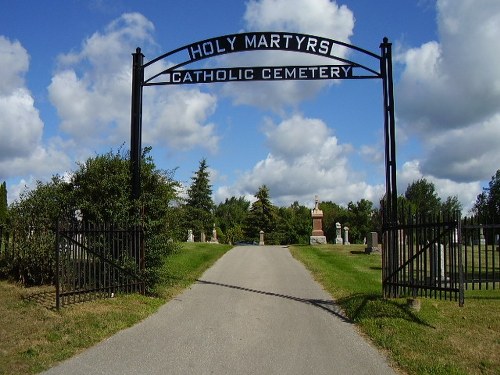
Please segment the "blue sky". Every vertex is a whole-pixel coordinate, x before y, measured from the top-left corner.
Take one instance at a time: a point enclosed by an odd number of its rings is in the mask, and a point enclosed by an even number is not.
[[[292,0],[140,1],[122,0],[0,1],[0,181],[7,180],[10,203],[18,197],[21,190],[56,174],[64,175],[76,169],[76,163],[98,153],[129,147],[131,54],[141,46],[146,62],[168,51],[204,39],[241,32],[282,31],[310,34],[343,41],[377,53],[385,35],[393,44],[396,105],[398,188],[402,194],[410,182],[423,177],[434,183],[441,198],[456,194],[467,210],[500,165],[500,52],[492,47],[500,41],[500,3],[496,0],[472,0],[364,1]],[[268,185],[273,203],[286,206],[294,201],[313,207],[314,196],[342,204],[365,198],[377,203],[384,193],[382,86],[379,80],[299,82],[243,82],[144,88],[143,146],[152,146],[155,163],[162,169],[176,169],[175,178],[187,185],[203,157],[207,158],[216,203],[235,195],[251,198],[261,184]],[[208,66],[309,65],[326,63],[319,57],[289,52],[256,51],[221,56],[199,62]],[[158,69],[176,61],[159,61]]]

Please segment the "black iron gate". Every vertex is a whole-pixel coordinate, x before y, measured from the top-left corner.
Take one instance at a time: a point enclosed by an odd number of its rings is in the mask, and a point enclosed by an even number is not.
[[[73,223],[69,224],[58,224],[56,234],[56,307],[59,308],[63,305],[104,297],[112,297],[115,293],[124,292],[144,292],[144,282],[142,278],[144,267],[144,235],[141,226],[136,226],[125,230],[112,225],[85,223]]]
[[[384,234],[383,269],[383,288],[385,297],[426,297],[453,300],[458,300],[461,307],[464,302],[464,280],[461,237],[461,220],[459,212],[424,216],[412,213],[410,209],[404,210],[400,209],[397,223],[388,225]]]

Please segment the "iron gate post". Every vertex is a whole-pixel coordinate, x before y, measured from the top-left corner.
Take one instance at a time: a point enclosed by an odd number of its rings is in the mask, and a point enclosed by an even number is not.
[[[139,199],[141,195],[141,182],[140,178],[141,160],[142,146],[141,148],[142,134],[142,107],[143,85],[144,75],[143,60],[144,56],[141,52],[141,48],[137,48],[135,53],[133,53],[132,82],[131,118],[131,133],[130,156],[131,180],[131,197],[134,202]]]
[[[397,277],[398,259],[397,234],[396,226],[398,217],[397,210],[396,158],[395,125],[394,100],[392,62],[392,43],[389,43],[386,36],[381,45],[381,72],[383,83],[384,109],[385,162],[386,170],[386,191],[385,202],[383,212],[383,228],[384,236],[386,240],[383,258],[384,259],[383,270],[383,288],[384,296],[393,298],[398,296]],[[390,285],[386,285],[389,280]]]
[[[56,264],[55,271],[55,275],[56,297],[56,309],[59,310],[60,308],[60,277],[59,279],[60,271],[60,249],[59,244],[60,238],[59,234],[60,230],[60,224],[58,219],[56,222],[56,227],[55,250],[55,260]]]

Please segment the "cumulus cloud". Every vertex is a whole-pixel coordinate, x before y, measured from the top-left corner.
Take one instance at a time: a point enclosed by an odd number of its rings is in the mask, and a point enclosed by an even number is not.
[[[457,196],[463,207],[463,212],[466,213],[472,208],[477,196],[481,190],[480,181],[466,182],[457,182],[447,178],[438,178],[432,175],[423,173],[420,161],[416,160],[412,160],[404,163],[403,164],[398,172],[398,194],[403,195],[409,185],[418,180],[424,178],[435,185],[438,196],[444,201],[451,196]]]
[[[459,182],[471,182],[487,178],[500,166],[500,150],[495,144],[495,140],[500,139],[500,72],[497,68],[500,64],[500,51],[493,47],[500,37],[500,3],[495,0],[486,0],[481,2],[481,6],[469,0],[439,0],[437,4],[439,33],[439,41],[430,41],[418,47],[407,50],[399,56],[399,61],[404,64],[404,70],[397,88],[399,126],[404,127],[405,133],[414,135],[420,138],[425,147],[426,154],[421,163],[422,173]]]
[[[354,17],[351,11],[344,5],[340,6],[334,1],[326,0],[252,0],[247,3],[244,17],[245,23],[245,31],[287,31],[315,35],[348,43],[354,27]],[[282,81],[278,82],[254,82],[248,85],[245,90],[241,90],[239,83],[228,83],[223,86],[222,93],[232,98],[235,104],[251,105],[280,112],[286,106],[294,106],[306,99],[313,97],[324,87],[332,83],[329,81]],[[226,55],[220,60],[227,64],[235,66],[283,66],[296,65],[333,64],[332,60],[310,55],[290,52],[263,51],[259,52]],[[346,57],[347,50],[339,47],[335,54],[340,57]]]
[[[312,202],[315,194],[320,195],[322,200],[330,200],[346,204],[351,200],[356,201],[362,198],[378,200],[383,194],[383,186],[374,187],[354,178],[355,174],[350,169],[348,162],[348,156],[352,151],[352,146],[348,144],[341,144],[324,122],[318,119],[307,118],[296,114],[276,124],[268,120],[265,126],[265,133],[270,152],[266,158],[256,163],[252,170],[244,173],[233,189],[223,188],[217,193],[238,192],[242,195],[254,194],[262,184],[266,184],[275,198],[274,203],[287,205],[296,200],[303,202]]]
[[[29,56],[26,50],[19,41],[11,41],[0,34],[0,60],[2,68],[0,71],[0,95],[9,95],[17,89],[24,86],[24,76],[29,67]]]
[[[25,157],[31,154],[34,146],[38,145],[42,136],[43,124],[39,116],[39,111],[35,108],[33,99],[27,88],[17,88],[8,95],[0,95],[0,112],[2,115],[0,118],[0,127],[2,134],[0,138],[0,160],[8,160],[14,157]]]
[[[29,69],[29,55],[25,48],[17,41],[11,41],[2,36],[0,36],[0,81],[0,138],[0,180],[7,180],[11,178],[22,176],[35,176],[40,179],[49,176],[64,167],[68,166],[68,158],[64,151],[60,151],[52,141],[48,146],[42,143],[42,138],[44,127],[34,100],[30,92],[26,86],[25,75]],[[16,197],[9,193],[9,201]]]
[[[56,108],[61,119],[60,128],[69,136],[77,139],[84,144],[102,145],[119,144],[129,140],[130,132],[131,61],[130,51],[134,51],[136,46],[142,44],[148,49],[154,49],[154,41],[152,37],[154,26],[146,17],[137,13],[127,13],[110,23],[103,32],[97,32],[83,42],[81,50],[59,56],[59,69],[52,79],[49,89],[50,98]],[[214,111],[216,101],[214,96],[202,93],[197,89],[186,90],[176,89],[164,90],[145,87],[144,91],[143,112],[143,140],[152,145],[167,145],[173,148],[187,149],[197,146],[201,146],[213,151],[217,148],[218,138],[215,134],[215,125],[206,121]],[[159,69],[169,62],[158,62]]]

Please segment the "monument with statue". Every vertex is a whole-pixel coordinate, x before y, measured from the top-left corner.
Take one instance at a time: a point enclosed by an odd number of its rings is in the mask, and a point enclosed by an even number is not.
[[[319,208],[319,200],[317,196],[315,198],[315,207],[311,211],[312,223],[313,229],[310,238],[310,245],[321,244],[327,244],[326,238],[322,229],[322,225],[323,213]]]

